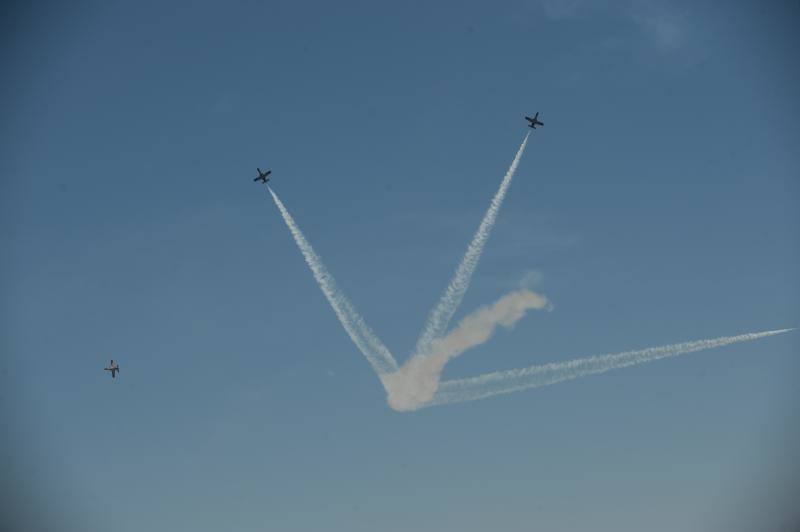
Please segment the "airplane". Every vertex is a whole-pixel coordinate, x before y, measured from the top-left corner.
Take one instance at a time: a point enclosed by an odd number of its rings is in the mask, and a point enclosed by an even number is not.
[[[536,129],[536,125],[538,125],[543,126],[544,124],[538,120],[538,116],[539,112],[537,112],[534,116],[533,118],[526,116],[525,117],[526,120],[529,121],[529,127],[535,129]]]
[[[109,367],[104,368],[104,370],[109,371],[111,372],[112,378],[112,379],[116,377],[116,372],[120,371],[119,364],[115,363],[113,359],[111,359]]]
[[[265,171],[267,172],[262,172],[258,167],[257,170],[259,175],[253,180],[256,181],[260,181],[265,184],[269,181],[269,177],[268,177],[272,172],[271,170]]]

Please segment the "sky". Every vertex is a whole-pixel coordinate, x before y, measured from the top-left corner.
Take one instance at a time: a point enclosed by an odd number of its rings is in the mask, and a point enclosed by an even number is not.
[[[794,530],[800,433],[797,416],[800,333],[794,332],[503,396],[403,413],[391,409],[378,379],[336,319],[264,186],[252,182],[256,167],[273,169],[272,185],[343,291],[376,333],[401,362],[410,355],[428,312],[441,294],[526,133],[523,115],[538,112],[545,126],[533,132],[457,320],[526,283],[553,303],[551,312],[535,311],[446,366],[442,377],[450,379],[586,356],[800,325],[800,82],[797,2],[564,1],[456,2],[145,2],[7,3],[0,16],[0,106],[0,291],[0,468],[3,530],[172,531],[557,531]],[[102,370],[112,357],[122,368],[115,380]]]

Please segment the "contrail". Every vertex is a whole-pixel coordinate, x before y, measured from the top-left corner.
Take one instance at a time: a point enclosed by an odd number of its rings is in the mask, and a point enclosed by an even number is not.
[[[795,330],[791,328],[686,342],[620,353],[579,358],[564,362],[533,366],[528,368],[489,373],[477,377],[441,382],[434,398],[423,406],[430,406],[469,401],[548,385],[660,359],[762,338]]]
[[[321,260],[305,237],[284,205],[273,190],[268,186],[269,191],[283,218],[320,287],[330,304],[342,325],[354,343],[367,359],[378,375],[394,372],[398,370],[398,365],[389,351],[366,324],[350,302],[337,286],[333,277],[327,270]]]
[[[275,192],[267,187],[286,224],[320,287],[347,333],[374,369],[387,392],[389,405],[395,410],[406,411],[425,407],[469,401],[548,385],[660,359],[762,338],[796,330],[791,328],[686,342],[613,354],[599,355],[505,371],[494,372],[470,378],[440,382],[440,374],[446,363],[468,349],[486,342],[498,326],[511,327],[529,310],[550,307],[547,299],[528,290],[519,290],[505,296],[493,305],[481,308],[464,318],[458,326],[445,337],[444,332],[463,298],[530,136],[526,135],[494,198],[445,292],[429,315],[411,358],[400,368],[384,344],[378,339],[339,288]]]
[[[431,311],[416,345],[414,353],[418,354],[428,351],[432,340],[443,335],[452,317],[462,300],[478,263],[484,247],[488,239],[505,196],[524,151],[530,134],[529,131],[518,150],[512,163],[504,177],[482,221],[452,278],[437,304]]]

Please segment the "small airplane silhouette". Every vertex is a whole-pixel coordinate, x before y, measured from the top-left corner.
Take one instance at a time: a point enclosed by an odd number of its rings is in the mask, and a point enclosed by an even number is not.
[[[119,364],[115,363],[113,359],[111,359],[109,367],[104,368],[104,370],[109,371],[111,372],[112,378],[112,379],[116,377],[116,372],[120,371]]]
[[[265,184],[269,181],[269,177],[268,177],[272,172],[271,170],[265,171],[267,172],[262,172],[258,167],[257,170],[259,175],[253,180],[256,181],[260,181]]]
[[[525,119],[529,122],[529,127],[531,128],[536,129],[536,125],[544,126],[543,122],[539,121],[538,118],[539,112],[537,112],[534,116],[533,118],[526,116],[525,115]]]

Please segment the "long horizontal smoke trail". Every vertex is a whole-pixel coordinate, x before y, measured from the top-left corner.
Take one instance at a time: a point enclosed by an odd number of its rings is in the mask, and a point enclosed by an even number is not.
[[[452,278],[437,304],[431,311],[415,348],[415,353],[425,353],[428,349],[432,340],[443,335],[452,317],[463,298],[495,222],[505,196],[525,149],[530,133],[530,131],[525,137],[499,187],[482,221]]]
[[[333,277],[327,270],[321,260],[305,237],[284,205],[273,190],[268,187],[269,191],[283,218],[320,287],[330,304],[342,325],[354,343],[367,359],[379,376],[388,373],[397,371],[398,365],[389,351],[370,329],[346,297],[337,286]]]
[[[424,406],[440,405],[474,400],[548,385],[660,359],[762,338],[788,332],[795,329],[782,329],[756,333],[687,342],[614,354],[587,357],[559,363],[550,363],[521,369],[490,373],[471,378],[440,382],[436,396]]]

